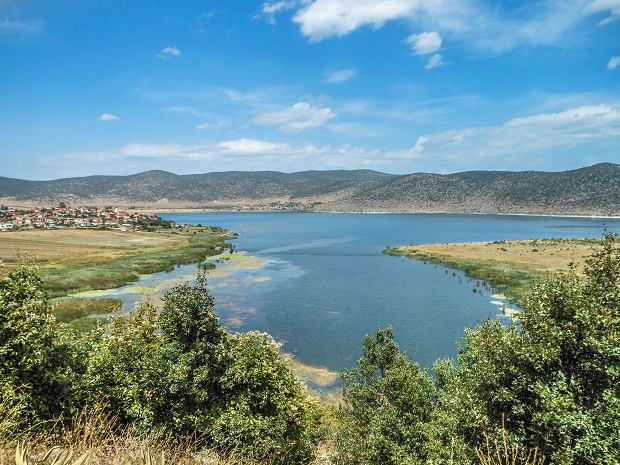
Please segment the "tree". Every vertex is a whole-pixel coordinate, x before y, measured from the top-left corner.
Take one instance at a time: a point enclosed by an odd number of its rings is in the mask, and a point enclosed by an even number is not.
[[[230,349],[226,370],[221,378],[221,388],[222,396],[217,405],[212,425],[208,432],[214,444],[224,449],[239,452],[246,458],[262,463],[267,457],[270,464],[297,464],[308,463],[314,458],[320,436],[319,429],[321,410],[317,402],[308,397],[305,387],[295,377],[288,361],[283,360],[280,355],[280,346],[267,333],[252,332],[245,334],[230,335]]]
[[[34,268],[22,263],[20,267],[0,279],[0,361],[0,401],[6,404],[20,402],[24,404],[24,410],[30,417],[31,425],[40,420],[51,419],[59,415],[69,407],[70,397],[71,369],[68,365],[70,346],[62,342],[64,335],[63,326],[55,321],[41,279]]]
[[[446,363],[437,365],[439,397],[435,414],[439,441],[448,449],[449,441],[460,443],[462,456],[471,459],[474,447],[482,447],[485,438],[506,432],[512,441],[519,443],[524,451],[536,449],[552,463],[567,464],[616,463],[620,458],[620,355],[620,256],[616,235],[606,234],[601,246],[586,260],[585,277],[578,276],[574,270],[534,287],[518,322],[507,327],[489,320],[477,328],[466,332],[465,344],[460,347],[457,365]]]
[[[345,404],[338,411],[340,422],[336,437],[336,451],[335,462],[343,464],[393,464],[424,463],[426,459],[427,430],[432,406],[433,393],[433,383],[427,372],[402,353],[395,341],[392,327],[378,330],[374,337],[367,335],[363,343],[363,356],[358,362],[358,368],[342,372],[342,376],[346,383],[343,399]]]
[[[89,356],[89,367],[82,383],[84,397],[89,403],[101,399],[123,424],[141,433],[159,430],[178,435],[195,435],[210,445],[256,460],[268,458],[273,464],[306,463],[314,457],[318,436],[319,410],[315,402],[311,401],[286,362],[280,359],[279,346],[266,334],[256,333],[229,335],[222,328],[214,311],[214,301],[207,288],[204,275],[199,275],[194,285],[187,283],[173,288],[163,296],[163,307],[159,316],[154,305],[144,301],[126,317],[120,316],[114,319],[107,334],[102,332],[100,342],[95,342]]]

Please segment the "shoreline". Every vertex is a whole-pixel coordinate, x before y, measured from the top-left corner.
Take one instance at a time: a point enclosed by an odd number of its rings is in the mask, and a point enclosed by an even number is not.
[[[536,283],[568,271],[571,267],[578,274],[582,274],[585,261],[592,253],[592,249],[601,239],[530,239],[528,240],[507,240],[492,242],[472,242],[441,244],[402,245],[395,247],[388,247],[382,252],[388,255],[405,257],[463,271],[471,278],[483,280],[505,295],[522,308],[532,287]]]
[[[534,213],[481,212],[460,212],[444,211],[422,212],[392,211],[307,211],[285,210],[233,210],[223,209],[185,208],[171,209],[167,208],[157,209],[158,208],[146,209],[139,208],[134,211],[139,213],[166,214],[193,214],[197,213],[210,214],[236,214],[267,213],[288,214],[292,213],[307,214],[351,214],[374,215],[392,215],[396,214],[407,215],[430,215],[495,216],[510,216],[533,217],[560,218],[595,219],[608,219],[615,220],[620,219],[620,215],[616,216],[610,215],[590,215],[568,214]]]
[[[310,394],[326,404],[336,405],[341,401],[343,388],[339,373],[324,366],[307,364],[291,353],[282,350],[281,359],[289,360],[292,370],[300,381],[304,383]],[[79,299],[121,298],[125,295],[142,295],[142,300],[146,294],[154,305],[159,308],[162,304],[161,299],[168,287],[195,279],[196,275],[173,276],[166,280],[159,280],[156,275],[163,272],[157,272],[142,276],[140,282],[102,290],[84,291],[70,296]],[[211,277],[230,278],[235,272],[240,271],[261,268],[267,261],[241,250],[232,253],[210,257],[207,262],[216,262],[216,268],[207,270],[207,283]],[[244,317],[244,310],[240,308],[233,315],[221,313],[216,299],[214,311],[225,330],[232,334],[239,329],[235,327],[234,319]],[[216,286],[208,286],[211,293]],[[124,309],[124,314],[132,309]],[[195,264],[187,264],[188,268]]]

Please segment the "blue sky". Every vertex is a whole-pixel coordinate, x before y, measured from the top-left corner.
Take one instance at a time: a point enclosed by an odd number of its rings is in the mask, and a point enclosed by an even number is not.
[[[283,0],[279,1],[193,0],[0,0],[0,176],[39,180],[99,174],[125,175],[158,168],[180,174],[236,170],[372,169],[392,173],[447,173],[472,170],[527,170],[564,171],[602,162],[620,163],[620,0]]]

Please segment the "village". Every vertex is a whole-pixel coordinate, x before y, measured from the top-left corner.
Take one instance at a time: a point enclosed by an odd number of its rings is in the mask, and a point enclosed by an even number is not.
[[[180,227],[173,221],[165,220],[153,214],[130,213],[119,208],[84,206],[74,208],[68,207],[62,202],[58,207],[51,206],[45,207],[32,207],[28,209],[17,209],[4,205],[0,205],[0,232],[35,229],[89,228],[102,229],[112,229],[129,232],[139,230],[149,231],[162,228],[166,229]]]

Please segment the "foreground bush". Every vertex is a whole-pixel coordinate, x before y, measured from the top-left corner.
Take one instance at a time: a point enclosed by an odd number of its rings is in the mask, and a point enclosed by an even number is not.
[[[16,430],[47,430],[51,435],[85,408],[98,404],[114,418],[114,428],[140,435],[166,435],[172,438],[194,437],[204,445],[226,450],[229,454],[257,461],[268,457],[270,463],[306,463],[313,459],[318,441],[319,405],[308,398],[304,387],[296,380],[287,362],[279,358],[279,347],[269,335],[257,333],[230,335],[223,330],[213,310],[214,302],[206,287],[206,279],[201,275],[193,286],[186,284],[174,288],[165,295],[160,317],[153,303],[143,302],[127,317],[117,316],[110,324],[80,339],[53,318],[41,281],[34,270],[24,266],[0,282],[0,394],[5,415],[0,420],[7,433]]]
[[[309,463],[314,457],[320,437],[320,411],[279,355],[279,346],[266,333],[227,334],[218,322],[203,275],[192,285],[178,286],[165,295],[160,316],[152,302],[143,302],[127,317],[115,317],[109,326],[78,340],[54,320],[36,272],[24,266],[0,281],[0,440],[12,447],[26,436],[43,431],[47,436],[35,436],[31,443],[47,445],[67,429],[81,432],[82,450],[119,443],[120,439],[150,441],[156,438],[194,452],[210,447],[238,460],[276,464]],[[507,326],[494,319],[466,332],[456,360],[436,361],[434,379],[397,348],[391,327],[365,338],[358,368],[342,372],[346,384],[342,406],[334,411],[331,459],[338,464],[464,464],[577,465],[620,464],[620,252],[615,235],[608,235],[587,261],[583,279],[571,271],[535,287],[518,320]],[[79,420],[98,405],[98,423]],[[160,454],[161,446],[144,449]],[[188,456],[176,463],[193,463]],[[62,447],[74,447],[74,439]]]
[[[434,366],[436,377],[431,388],[427,377],[417,366],[397,350],[391,329],[378,331],[375,339],[368,336],[364,342],[364,354],[357,369],[343,373],[347,384],[340,414],[343,420],[336,437],[336,461],[350,464],[408,463],[459,464],[481,463],[506,464],[619,464],[620,459],[620,252],[615,235],[607,234],[602,244],[586,261],[585,276],[580,278],[573,270],[535,286],[518,320],[507,326],[496,320],[488,320],[476,328],[467,330],[456,360],[437,361]]]
[[[343,372],[343,378],[347,383],[344,393],[344,402],[338,411],[340,423],[336,436],[336,453],[333,460],[337,463],[392,464],[424,463],[427,456],[427,430],[432,406],[433,384],[428,374],[401,352],[395,342],[392,328],[377,331],[375,337],[367,336],[363,344],[363,356],[358,362],[358,368]]]

